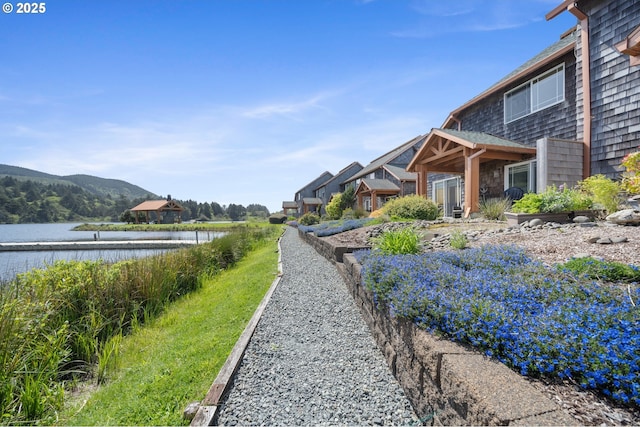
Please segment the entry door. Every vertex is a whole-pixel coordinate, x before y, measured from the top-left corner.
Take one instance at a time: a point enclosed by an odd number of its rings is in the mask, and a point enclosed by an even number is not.
[[[461,181],[460,176],[433,182],[433,188],[434,200],[438,205],[442,206],[444,216],[451,217],[453,216],[453,208],[461,205]]]

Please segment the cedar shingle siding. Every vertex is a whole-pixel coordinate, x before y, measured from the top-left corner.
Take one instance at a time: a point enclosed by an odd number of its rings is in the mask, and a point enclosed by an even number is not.
[[[545,137],[551,137],[565,139],[576,139],[576,96],[575,73],[576,67],[574,55],[572,51],[559,60],[519,80],[515,83],[463,111],[458,118],[462,123],[461,129],[486,133],[522,143],[528,145],[535,146],[537,139]],[[507,124],[504,123],[504,94],[525,82],[557,66],[563,62],[565,66],[565,101],[561,103],[526,116]]]
[[[624,155],[636,149],[640,144],[640,66],[629,66],[629,56],[617,51],[615,45],[626,38],[630,33],[640,25],[640,0],[618,0],[609,2],[595,1],[580,2],[583,11],[589,15],[592,98],[592,123],[591,174],[604,174],[612,178],[617,177],[621,169],[619,165]]]

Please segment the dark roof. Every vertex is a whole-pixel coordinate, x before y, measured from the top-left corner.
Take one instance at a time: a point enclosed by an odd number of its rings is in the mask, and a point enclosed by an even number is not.
[[[297,191],[296,194],[301,192],[306,189],[312,185],[314,190],[320,186],[321,186],[323,182],[325,182],[333,177],[333,174],[327,171],[324,172],[324,173],[319,176]],[[315,184],[315,183],[319,183],[320,184]]]
[[[434,130],[448,135],[452,137],[462,139],[471,143],[477,146],[516,148],[523,148],[532,149],[533,147],[525,145],[521,143],[481,132],[469,131],[461,131],[450,129],[434,129]]]
[[[377,190],[375,191],[383,190],[396,191],[400,191],[400,189],[397,185],[390,181],[385,179],[374,179],[364,178],[361,183],[367,186],[371,190]]]
[[[349,171],[352,168],[356,167],[360,167],[360,171],[363,167],[359,162],[355,161],[341,170],[337,173],[333,177],[322,183],[315,189],[321,188],[321,187],[329,185],[331,182],[337,179],[342,179],[342,175]]]
[[[420,135],[407,142],[387,153],[375,159],[365,167],[361,171],[349,178],[349,182],[355,180],[373,172],[386,164],[390,163],[412,147],[419,142],[423,143],[426,135]]]
[[[384,165],[383,168],[385,169],[399,180],[402,181],[406,181],[417,180],[417,173],[413,172],[409,172],[405,169],[397,166],[391,165]]]
[[[303,204],[306,205],[322,205],[323,203],[322,199],[313,197],[315,198],[303,198]]]

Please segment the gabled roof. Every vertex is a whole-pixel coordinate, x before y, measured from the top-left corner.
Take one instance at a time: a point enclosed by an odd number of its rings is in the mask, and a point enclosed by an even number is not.
[[[387,153],[377,158],[370,163],[359,172],[348,179],[351,181],[360,178],[375,171],[384,165],[390,163],[395,159],[401,155],[406,151],[422,140],[427,136],[425,135],[420,135],[407,142]]]
[[[450,129],[443,129],[433,128],[427,137],[425,142],[406,168],[409,171],[415,171],[418,164],[444,165],[446,163],[450,167],[454,165],[464,168],[464,148],[483,150],[482,157],[487,158],[511,160],[521,160],[518,156],[536,154],[536,148],[503,138],[480,132],[470,131],[461,131]]]
[[[333,174],[327,171],[324,172],[324,173],[319,176],[297,191],[296,194],[301,192],[311,186],[313,186],[312,190],[314,190],[323,183],[332,178]]]
[[[320,188],[328,185],[333,181],[338,179],[342,179],[342,175],[349,171],[351,169],[355,167],[359,167],[361,171],[363,167],[359,162],[355,161],[341,170],[337,173],[333,177],[322,183],[316,188],[316,190]]]
[[[389,165],[384,165],[383,168],[387,170],[391,174],[400,181],[417,181],[417,173],[407,171],[403,168],[397,166]]]
[[[481,132],[469,131],[462,131],[451,129],[432,129],[434,133],[447,135],[446,136],[450,139],[462,145],[472,148],[508,148],[508,151],[513,151],[512,149],[523,152],[535,152],[535,148],[504,138]]]
[[[361,180],[360,186],[365,186],[371,191],[400,191],[400,189],[397,185],[390,181],[385,179],[373,179],[365,178]]]
[[[148,211],[171,210],[184,210],[179,204],[172,200],[150,200],[143,202],[131,209],[131,211]]]
[[[297,209],[298,207],[298,206],[297,202],[293,201],[283,201],[282,205],[283,209]]]
[[[445,128],[451,126],[455,121],[455,117],[458,113],[481,100],[499,91],[536,70],[571,51],[575,48],[577,39],[577,31],[571,31],[569,34],[563,37],[555,43],[548,47],[513,71],[489,88],[456,109],[452,111],[442,127]]]

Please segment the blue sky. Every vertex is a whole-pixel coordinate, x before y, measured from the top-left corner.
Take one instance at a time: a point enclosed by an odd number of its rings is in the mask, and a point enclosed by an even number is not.
[[[59,175],[86,174],[125,180],[160,195],[206,202],[266,205],[271,212],[281,210],[282,200],[292,200],[296,191],[326,171],[335,173],[355,160],[365,164],[416,136],[442,125],[449,113],[484,90],[556,40],[577,21],[567,12],[547,22],[543,16],[562,2],[558,0],[171,0],[53,0],[45,2],[45,14],[16,14],[17,2],[11,0],[13,13],[0,13],[0,162]]]

